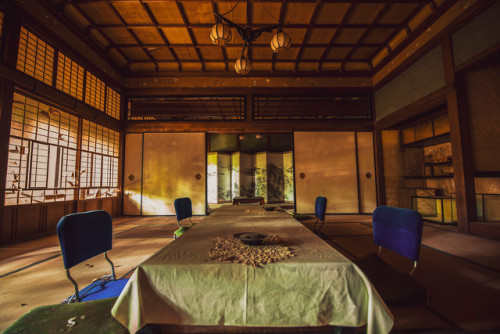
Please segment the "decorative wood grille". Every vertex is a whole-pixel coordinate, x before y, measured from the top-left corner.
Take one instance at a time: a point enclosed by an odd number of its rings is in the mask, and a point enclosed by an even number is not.
[[[83,120],[82,127],[82,142],[80,182],[80,198],[89,198],[111,196],[115,196],[118,185],[118,168],[119,146],[119,133],[97,124],[89,121]]]
[[[79,118],[16,92],[14,97],[9,148],[5,205],[15,205],[70,200],[77,198],[77,189],[81,187],[80,198],[111,196],[117,195],[118,180],[119,133],[86,120],[82,120],[81,167],[77,172],[78,132]]]
[[[77,151],[78,123],[78,118],[62,111],[15,92],[12,111],[11,130],[10,136],[5,204],[10,205],[39,203],[74,199],[77,182],[75,175]]]
[[[278,97],[256,96],[254,99],[254,109],[253,118],[257,120],[300,120],[345,119],[372,119],[371,108],[371,102],[370,97]]]
[[[57,70],[56,83],[56,88],[67,94],[68,94],[80,100],[83,100],[83,95],[84,77],[85,73],[84,68],[68,57],[61,52],[58,52]]]
[[[101,111],[105,111],[104,107],[105,103],[105,91],[106,93],[105,84],[101,80],[88,71],[86,71],[86,75],[85,98],[85,102],[91,106]]]
[[[120,102],[121,98],[120,94],[111,88],[107,86],[107,97],[106,110],[106,114],[119,120],[120,118],[120,108],[121,104]]]
[[[21,29],[18,54],[17,69],[49,85],[52,85],[54,54],[54,49],[49,45],[26,28],[22,27]]]
[[[236,96],[230,97],[143,97],[131,98],[129,102],[129,111],[128,116],[129,120],[171,120],[175,121],[202,120],[245,120],[245,97]]]

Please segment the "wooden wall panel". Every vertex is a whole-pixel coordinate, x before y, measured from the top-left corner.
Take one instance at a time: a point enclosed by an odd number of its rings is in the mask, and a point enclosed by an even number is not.
[[[37,234],[43,232],[43,231],[39,223],[43,222],[41,214],[42,214],[42,206],[38,205],[25,205],[17,212],[16,231],[16,239],[23,237]]]
[[[61,218],[66,215],[67,207],[67,202],[57,202],[59,203],[54,203],[50,205],[46,205],[46,217],[45,222],[46,220],[46,226],[45,230],[48,231],[55,230],[58,223]]]
[[[474,167],[474,172],[500,172],[500,114],[498,107],[500,104],[500,62],[498,59],[495,64],[490,65],[470,70],[465,73],[465,85],[468,114],[469,119]]]

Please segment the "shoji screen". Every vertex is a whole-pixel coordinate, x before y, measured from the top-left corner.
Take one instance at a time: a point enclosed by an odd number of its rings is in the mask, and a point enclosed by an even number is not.
[[[189,197],[192,201],[194,215],[204,215],[206,211],[206,174],[205,170],[206,162],[205,133],[144,133],[143,159],[142,211],[142,215],[175,215],[174,200],[179,197]]]
[[[327,197],[327,213],[359,213],[355,136],[355,132],[295,132],[294,137],[295,164],[296,204],[297,213],[314,214],[314,206],[316,197],[321,195]]]

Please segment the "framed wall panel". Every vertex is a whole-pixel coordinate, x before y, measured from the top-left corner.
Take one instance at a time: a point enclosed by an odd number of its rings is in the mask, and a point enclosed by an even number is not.
[[[125,150],[124,173],[124,178],[123,185],[124,189],[123,204],[123,215],[141,215],[142,172],[142,156],[143,134],[129,133],[125,135]]]
[[[184,197],[189,197],[192,202],[194,215],[206,215],[206,156],[205,133],[144,133],[143,160],[142,215],[175,215],[174,202],[175,198]]]
[[[314,213],[314,207],[316,196],[327,196],[327,214],[338,213],[359,213],[356,163],[355,132],[294,132],[295,163],[296,207],[297,213],[309,214]]]
[[[360,204],[359,203],[360,213],[372,213],[377,206],[375,167],[374,155],[373,136],[373,132],[356,132],[358,161],[359,198]]]

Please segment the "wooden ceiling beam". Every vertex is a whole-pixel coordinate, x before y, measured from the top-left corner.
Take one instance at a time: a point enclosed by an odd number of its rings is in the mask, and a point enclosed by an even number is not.
[[[211,23],[196,23],[184,24],[180,23],[164,24],[160,24],[128,24],[127,27],[131,29],[165,28],[210,28],[214,25]],[[335,28],[339,28],[342,24],[323,24],[309,23],[307,24],[282,24],[282,28],[296,28],[300,29],[317,28],[328,29]],[[381,23],[374,24],[350,23],[346,23],[341,27],[348,28],[364,28],[366,29],[371,27],[376,28],[400,28],[401,24]],[[93,24],[87,29],[99,29],[120,28],[124,26],[121,24]],[[253,24],[252,28],[261,28],[269,26],[269,24]],[[324,3],[324,0],[320,1]]]
[[[321,71],[321,64],[323,63],[331,48],[334,46],[335,42],[339,35],[339,31],[341,31],[345,26],[347,21],[350,17],[354,11],[358,2],[358,0],[353,0],[351,4],[350,4],[341,21],[339,27],[335,32],[329,42],[328,46],[323,53],[320,58],[318,66],[318,70]],[[343,69],[343,67],[341,67],[341,72]]]
[[[318,0],[315,5],[313,11],[313,15],[312,13],[311,18],[308,25],[308,29],[307,29],[303,39],[302,44],[308,40],[312,30],[313,25],[316,20],[318,13],[319,15],[319,11],[320,5],[322,0]],[[299,63],[303,53],[304,47],[301,45],[295,61],[295,70],[297,73],[298,69]],[[318,67],[318,73],[319,71],[319,65]]]
[[[142,0],[141,1],[141,3],[143,8],[147,14],[151,21],[155,26],[157,31],[164,42],[165,43],[160,46],[167,46],[173,57],[177,62],[178,64],[178,68],[179,72],[182,70],[180,62],[178,57],[175,51],[171,46],[169,42],[162,29],[157,27],[158,23],[155,17],[147,4]],[[152,46],[150,46],[145,44],[148,48]]]
[[[147,49],[140,40],[131,28],[128,28],[126,22],[122,16],[113,4],[112,2],[107,2],[109,6],[122,23],[123,25],[136,42],[139,45],[154,64],[156,72],[159,72],[158,65],[159,64],[155,62],[155,58],[149,53]]]
[[[229,71],[228,67],[229,63],[226,50],[224,47],[221,47],[221,51],[223,56],[225,72],[229,72]],[[212,0],[212,9],[214,13],[219,13],[218,7],[216,3]],[[214,46],[213,42],[212,44],[203,44],[203,46]],[[215,23],[215,16],[214,18],[214,25]],[[201,43],[200,46],[202,45]]]
[[[246,0],[247,3],[273,3],[280,2],[280,0]],[[78,4],[93,3],[99,0],[66,0],[74,4]],[[404,4],[413,3],[420,3],[422,0],[393,0],[393,3],[400,3]],[[384,0],[358,0],[357,3],[380,3],[384,4],[388,1]],[[318,0],[287,0],[291,3],[316,3]],[[100,0],[109,3],[122,3],[126,2],[129,3],[135,1],[133,0]],[[344,0],[322,0],[323,3],[345,3],[350,1]],[[214,0],[177,0],[183,2],[211,2]],[[134,0],[136,1],[141,1],[145,3],[153,3],[158,2],[158,0]],[[234,2],[234,0],[217,0],[217,2]],[[162,0],[165,2],[176,2],[176,0]]]
[[[406,16],[401,25],[390,34],[386,39],[383,44],[380,45],[375,51],[368,59],[369,59],[370,64],[372,64],[373,58],[384,48],[388,46],[390,41],[398,34],[401,29],[406,29],[409,37],[411,30],[408,25],[408,22],[426,5],[426,1],[423,1],[418,5]]]
[[[343,57],[338,59],[326,59],[322,61],[326,63],[333,62],[361,63],[366,63],[366,61],[358,59],[358,60],[354,59],[346,60]],[[275,62],[280,63],[286,63],[295,62],[295,60],[291,59],[275,59]],[[260,63],[271,62],[271,59],[255,59],[251,61],[255,63]],[[206,59],[203,61],[214,63],[221,63],[225,60],[218,59]],[[174,63],[178,60],[156,60],[156,62],[160,64],[163,63]],[[197,63],[200,61],[196,59],[186,59],[181,61],[185,63]],[[130,63],[150,63],[153,61],[147,60],[134,60]],[[318,59],[304,59],[300,62],[308,62],[306,63],[318,62]]]
[[[334,45],[337,47],[352,47],[356,46],[365,47],[378,47],[382,45],[379,43],[338,43]],[[312,44],[298,44],[292,43],[292,47],[326,47],[330,44],[327,43],[323,44],[316,43]],[[156,48],[163,47],[167,44],[155,43],[144,43],[143,45],[148,48]],[[126,44],[114,44],[114,47],[120,48],[135,47],[139,46],[136,44],[124,43]],[[255,47],[266,47],[270,46],[269,43],[253,43],[252,46]],[[170,46],[175,47],[188,47],[193,45],[191,44],[180,44],[174,43],[176,44],[169,44]],[[198,43],[197,45],[200,47],[210,47],[215,45],[210,43]],[[241,47],[244,45],[241,43],[236,43],[234,44],[230,44],[230,46],[235,47]]]
[[[278,21],[279,26],[283,26],[284,17],[287,7],[288,3],[287,1],[289,0],[284,0],[281,5],[280,10]],[[275,62],[277,55],[277,54],[273,52],[272,58],[271,69],[271,73],[275,71]]]
[[[377,14],[370,25],[370,27],[364,32],[356,43],[356,45],[349,51],[345,57],[345,59],[350,59],[353,54],[358,47],[362,46],[362,42],[366,39],[372,30],[371,30],[378,20],[380,20],[383,16],[390,8],[393,2],[390,0],[389,2],[384,5],[384,6]],[[371,69],[371,60],[369,63]],[[344,64],[342,64],[342,69],[344,66]]]
[[[183,6],[179,1],[175,0],[177,7],[182,19],[185,26],[188,27],[187,30],[190,38],[192,42],[192,47],[194,47],[197,55],[201,64],[202,69],[201,67],[202,72],[205,72],[205,63],[202,56],[200,51],[197,45],[197,42],[191,28],[189,28],[189,21],[185,13]]]
[[[81,8],[78,4],[74,4],[73,6],[78,13],[88,21],[91,25],[95,25],[95,22],[89,17],[85,11],[81,9]],[[98,29],[98,31],[109,44],[111,47],[115,47],[113,42],[102,30]],[[126,61],[126,63],[125,67],[127,67],[130,62],[130,60],[120,49],[116,49],[120,54]],[[71,0],[69,0],[69,3],[72,3]],[[105,49],[109,49],[108,47]]]

